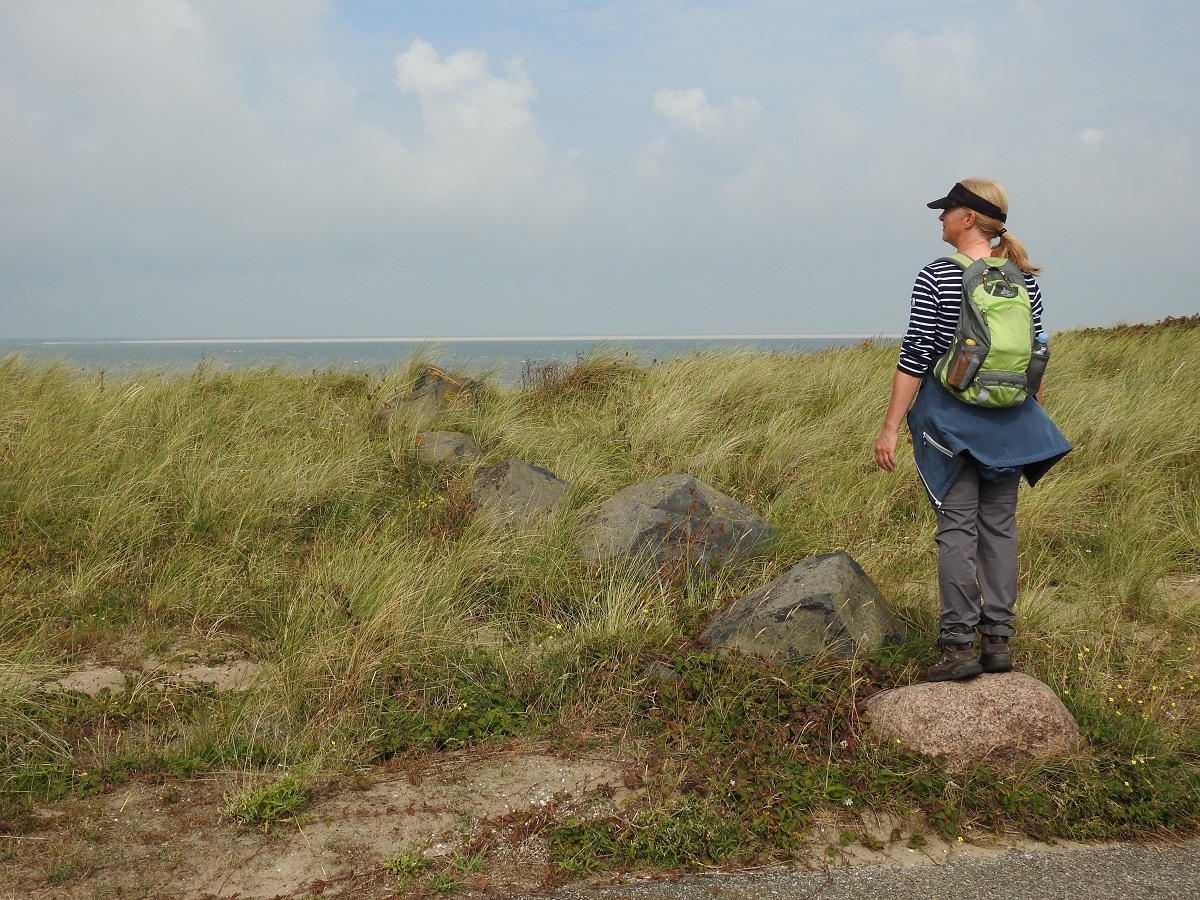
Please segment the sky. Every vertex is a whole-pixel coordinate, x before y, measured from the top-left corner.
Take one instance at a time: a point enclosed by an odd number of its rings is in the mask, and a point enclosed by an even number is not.
[[[925,207],[965,176],[995,177],[1010,192],[1009,228],[1040,266],[1049,330],[1154,320],[1200,312],[1190,231],[1200,214],[1200,5],[1193,0],[739,0],[735,2],[512,0],[0,0],[0,336],[16,339],[894,334],[904,331],[915,272],[945,252],[936,212]]]

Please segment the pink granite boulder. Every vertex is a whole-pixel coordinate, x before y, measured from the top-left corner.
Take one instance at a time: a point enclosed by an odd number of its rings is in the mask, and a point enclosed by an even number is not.
[[[868,701],[867,710],[871,730],[880,741],[900,741],[911,750],[932,757],[944,755],[948,770],[960,772],[978,763],[994,769],[1010,769],[1024,761],[1071,754],[1079,744],[1079,726],[1057,695],[1042,682],[1018,672],[981,676],[968,681],[914,684],[877,694]]]

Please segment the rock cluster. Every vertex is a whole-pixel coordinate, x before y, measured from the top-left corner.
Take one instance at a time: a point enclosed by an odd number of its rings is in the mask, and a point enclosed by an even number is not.
[[[913,685],[878,694],[869,701],[870,728],[880,741],[899,741],[921,754],[944,757],[950,769],[961,770],[979,762],[1002,768],[1024,759],[1071,753],[1079,741],[1078,725],[1054,693],[1042,683],[1018,672],[980,677],[972,681]],[[701,634],[699,640],[719,649],[757,655],[778,663],[796,663],[820,655],[844,658],[878,650],[901,641],[901,630],[882,595],[863,569],[844,551],[807,558],[775,580],[738,599],[716,614]],[[685,473],[676,473],[629,486],[581,513],[576,534],[581,557],[598,564],[628,564],[654,572],[710,574],[768,546],[777,536],[776,529],[741,503]],[[470,494],[477,512],[508,528],[536,528],[551,519],[561,506],[571,486],[548,470],[511,458],[474,471]],[[401,412],[408,422],[431,419],[454,402],[475,401],[481,385],[430,366],[407,397],[392,399],[381,414],[385,428]],[[471,465],[482,455],[470,435],[431,431],[418,435],[417,457],[439,465]]]

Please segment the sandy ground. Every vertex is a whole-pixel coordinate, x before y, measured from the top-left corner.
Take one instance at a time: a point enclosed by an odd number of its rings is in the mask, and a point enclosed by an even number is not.
[[[37,806],[25,834],[0,836],[0,898],[170,898],[174,900],[262,900],[311,896],[369,898],[422,896],[423,880],[401,881],[387,871],[387,860],[408,852],[447,858],[489,848],[478,869],[457,875],[463,897],[531,895],[561,882],[536,826],[556,818],[609,814],[635,795],[624,782],[636,783],[625,760],[600,757],[566,757],[525,749],[501,752],[441,754],[405,770],[380,770],[367,777],[331,785],[306,809],[303,823],[278,826],[268,833],[232,821],[221,813],[228,788],[220,778],[165,785],[132,784],[91,799]],[[982,834],[949,844],[929,835],[912,847],[912,829],[886,818],[848,816],[816,826],[795,864],[808,871],[858,865],[930,866],[962,859],[991,859],[1011,851],[1039,848],[1033,841]],[[848,831],[872,833],[877,849],[844,839]],[[638,877],[630,873],[594,878],[596,886]]]
[[[133,782],[92,798],[40,805],[0,838],[0,900],[147,898],[162,900],[260,900],[313,896],[359,898],[431,896],[431,873],[447,869],[457,883],[458,897],[529,896],[563,884],[563,873],[554,867],[540,827],[566,818],[609,815],[634,798],[641,780],[633,762],[616,753],[568,756],[524,747],[510,749],[432,754],[417,761],[398,762],[319,787],[297,822],[278,825],[268,832],[246,826],[223,812],[238,774],[162,784]],[[1023,838],[968,833],[949,845],[924,828],[882,817],[854,815],[849,811],[815,826],[792,865],[813,872],[856,866],[917,867],[996,858],[1010,852],[1046,848]],[[159,677],[206,682],[224,690],[243,690],[257,674],[252,662],[234,659],[215,665],[191,663],[155,673]],[[94,692],[124,688],[126,675],[120,669],[98,664],[42,683],[42,689]],[[416,878],[399,878],[388,864],[400,855],[431,857],[430,866]],[[591,881],[595,887],[639,879],[636,873],[607,874]],[[457,869],[447,868],[454,859],[474,861]]]
[[[480,893],[512,894],[543,884],[549,857],[531,825],[555,817],[609,812],[631,793],[622,786],[622,761],[602,758],[568,758],[523,749],[499,753],[443,754],[407,771],[385,771],[330,787],[305,809],[302,823],[277,826],[267,834],[222,815],[228,785],[218,778],[166,785],[130,784],[97,798],[37,806],[25,833],[0,836],[0,898],[220,898],[224,900],[308,896],[372,898],[409,895],[385,869],[388,859],[403,853],[423,853],[433,857],[467,853],[480,840],[492,846],[479,872],[464,872],[460,880]]]

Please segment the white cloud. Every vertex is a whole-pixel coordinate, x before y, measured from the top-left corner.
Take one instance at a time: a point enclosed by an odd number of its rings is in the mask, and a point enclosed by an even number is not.
[[[440,193],[475,189],[485,180],[490,194],[507,194],[516,182],[530,178],[547,163],[548,150],[537,133],[531,105],[537,94],[519,59],[508,63],[504,77],[490,73],[486,52],[465,49],[442,58],[431,44],[419,39],[395,59],[396,85],[402,93],[414,95],[419,100],[425,143],[424,152],[418,161],[423,182]]]
[[[330,0],[191,0],[191,5],[197,15],[212,26],[214,32],[236,44],[257,47],[261,52],[262,46],[293,46],[298,43],[305,44],[319,38],[322,21],[327,14]]]
[[[948,26],[935,33],[923,37],[910,29],[904,29],[890,38],[882,48],[882,60],[896,71],[906,89],[927,101],[954,97],[968,99],[981,95],[980,60],[986,58],[983,49],[973,35],[959,28]]]
[[[669,154],[671,150],[671,142],[666,138],[658,138],[649,142],[645,147],[645,152],[656,157],[663,157]]]
[[[729,102],[718,108],[710,103],[705,91],[698,87],[682,90],[661,87],[654,93],[654,108],[656,113],[668,122],[674,130],[699,137],[719,137],[744,128],[756,122],[761,116],[761,105],[757,100],[744,98],[735,95]]]
[[[402,92],[415,94],[420,101],[425,124],[435,139],[478,141],[491,147],[520,139],[532,131],[534,119],[529,106],[537,95],[519,60],[509,62],[507,78],[496,77],[487,71],[487,54],[481,51],[462,50],[442,59],[432,45],[419,39],[395,60],[397,86]]]
[[[208,28],[189,4],[176,0],[144,1],[111,6],[84,2],[18,5],[6,11],[22,38],[18,63],[0,69],[28,113],[23,117],[21,143],[44,148],[12,170],[0,174],[0,181],[20,180],[36,172],[59,182],[46,198],[80,232],[100,231],[106,241],[119,241],[132,231],[193,232],[228,217],[228,202],[240,197],[243,209],[253,209],[258,173],[249,173],[256,154],[255,118],[247,104],[235,69],[212,45]]]
[[[537,92],[517,61],[499,75],[488,72],[486,53],[468,50],[441,58],[430,44],[418,40],[395,60],[397,89],[418,99],[421,127],[415,131],[403,120],[364,116],[357,85],[347,80],[337,65],[307,44],[322,15],[324,2],[304,0],[291,19],[282,0],[262,6],[239,30],[232,3],[207,0],[134,0],[117,10],[88,2],[25,4],[0,12],[0,28],[14,23],[23,42],[5,61],[0,40],[1,193],[20,206],[21,214],[0,217],[0,237],[15,230],[31,241],[36,233],[123,249],[140,258],[208,258],[278,253],[301,258],[315,247],[391,233],[419,232],[438,218],[487,226],[519,200],[530,212],[575,200],[576,184],[564,184],[537,132],[531,106]],[[234,46],[260,48],[252,69],[229,54]]]
[[[279,331],[452,331],[464,320],[479,332],[542,327],[549,308],[563,331],[670,329],[673,309],[718,332],[728,320],[728,297],[753,297],[737,315],[758,316],[756,328],[804,328],[903,327],[903,306],[870,299],[839,281],[865,206],[895,240],[865,264],[889,279],[939,244],[924,202],[956,177],[979,172],[1003,179],[1016,199],[1020,234],[1055,274],[1077,271],[1095,236],[1060,217],[1103,203],[1106,228],[1128,228],[1128,284],[1146,278],[1143,254],[1158,252],[1132,215],[1153,195],[1179,223],[1196,204],[1197,139],[1193,21],[1133,4],[1094,17],[1046,0],[1018,0],[1009,17],[969,4],[881,4],[856,11],[755,0],[739,4],[609,4],[599,32],[547,4],[515,4],[503,29],[446,4],[348,4],[331,0],[0,0],[0,309],[16,334]],[[1054,289],[1054,326],[1109,317],[1074,277]],[[1020,140],[1003,141],[968,117],[989,97],[1001,101]],[[1157,315],[1188,302],[1169,266],[1162,269]]]
[[[653,107],[657,115],[667,122],[675,139],[661,137],[644,145],[639,175],[652,179],[673,197],[663,203],[674,208],[687,197],[697,210],[703,205],[705,216],[724,221],[735,207],[742,210],[776,205],[781,180],[787,181],[785,150],[769,133],[759,100],[735,95],[723,104],[714,105],[701,87],[679,90],[663,87],[654,92]]]
[[[182,0],[141,0],[125,4],[119,15],[107,6],[84,2],[18,5],[10,12],[30,48],[37,47],[38,58],[29,72],[45,88],[110,109],[137,103],[152,104],[168,93],[202,93],[219,73],[209,52],[207,28],[190,5]]]
[[[715,131],[721,128],[722,122],[720,114],[709,103],[705,92],[699,87],[683,90],[675,90],[663,87],[657,90],[654,96],[654,107],[656,112],[676,128],[698,134]]]

